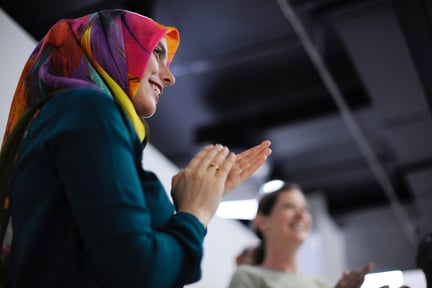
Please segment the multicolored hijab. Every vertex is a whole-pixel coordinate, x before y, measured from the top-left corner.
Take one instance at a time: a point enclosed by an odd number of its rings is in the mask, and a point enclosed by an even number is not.
[[[141,120],[134,110],[131,100],[133,99],[140,84],[140,81],[153,50],[162,38],[166,36],[168,48],[168,64],[171,62],[179,44],[179,34],[177,28],[160,25],[151,19],[129,11],[117,10],[106,10],[75,19],[63,19],[56,23],[39,43],[26,63],[20,79],[13,99],[5,134],[5,140],[23,112],[43,98],[65,89],[84,87],[99,89],[111,94],[120,104],[132,122],[140,139],[144,140],[145,134],[144,127]]]
[[[164,26],[144,16],[125,10],[105,10],[74,19],[64,19],[57,22],[35,48],[24,67],[14,95],[4,136],[0,158],[0,227],[0,245],[3,239],[5,218],[8,213],[8,182],[19,144],[31,119],[43,103],[63,90],[68,89],[87,87],[104,91],[112,96],[120,105],[133,124],[139,138],[142,142],[146,136],[145,126],[133,107],[132,101],[138,89],[149,59],[160,40],[165,37],[168,47],[168,65],[170,64],[179,45],[179,33],[176,28]]]

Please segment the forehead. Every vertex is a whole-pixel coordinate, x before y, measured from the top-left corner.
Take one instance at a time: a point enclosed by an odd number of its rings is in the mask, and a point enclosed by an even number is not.
[[[293,203],[302,204],[306,205],[306,199],[304,195],[300,190],[296,189],[289,189],[291,190],[287,190],[280,193],[278,199],[277,198],[277,203],[282,203],[289,202]]]

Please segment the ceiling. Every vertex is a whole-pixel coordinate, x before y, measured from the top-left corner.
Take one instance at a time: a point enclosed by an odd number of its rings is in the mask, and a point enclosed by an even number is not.
[[[226,200],[241,199],[257,193],[259,184],[268,179],[277,178],[300,183],[307,193],[321,191],[326,195],[330,213],[336,215],[388,204],[400,215],[408,203],[424,225],[429,225],[432,182],[432,80],[432,6],[429,0],[284,0],[221,0],[217,1],[185,0],[124,1],[120,0],[1,0],[1,7],[38,41],[53,23],[60,18],[80,16],[100,9],[111,8],[129,9],[151,17],[164,24],[178,27],[181,33],[181,45],[171,68],[177,79],[176,85],[167,89],[161,98],[156,115],[149,119],[151,130],[151,143],[181,168],[205,143],[223,143],[238,152],[265,139],[271,139],[273,152],[266,167],[246,184],[227,196]]]

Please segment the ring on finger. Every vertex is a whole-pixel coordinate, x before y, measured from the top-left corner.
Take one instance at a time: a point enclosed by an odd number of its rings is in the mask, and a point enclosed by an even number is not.
[[[218,165],[214,163],[210,163],[208,167],[211,168],[215,168],[217,172],[219,170],[219,166]]]

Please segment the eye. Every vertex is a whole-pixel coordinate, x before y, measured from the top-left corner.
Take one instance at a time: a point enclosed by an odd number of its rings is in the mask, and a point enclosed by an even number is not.
[[[285,203],[283,206],[284,209],[295,209],[295,205],[291,203]]]
[[[167,51],[165,47],[161,44],[159,44],[154,48],[153,53],[154,54],[157,61],[161,63],[159,64],[165,64],[166,66],[167,56]]]
[[[163,54],[163,50],[159,47],[156,47],[153,51],[154,55],[155,53],[156,58],[160,59],[161,58]]]

